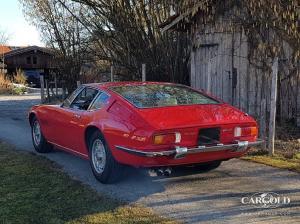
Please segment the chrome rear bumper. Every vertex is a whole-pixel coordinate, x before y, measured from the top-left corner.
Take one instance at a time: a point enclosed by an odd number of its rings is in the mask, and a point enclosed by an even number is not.
[[[233,152],[242,152],[246,151],[248,147],[256,146],[261,144],[265,141],[258,139],[260,140],[254,141],[256,142],[241,141],[237,141],[237,143],[223,145],[225,144],[219,144],[212,146],[200,146],[192,148],[182,147],[177,146],[176,148],[172,150],[162,151],[143,151],[129,148],[121,146],[116,146],[116,148],[122,151],[135,155],[145,157],[152,157],[173,156],[177,159],[185,157],[185,155],[190,154],[194,154],[208,152],[215,152],[220,151],[229,150]]]

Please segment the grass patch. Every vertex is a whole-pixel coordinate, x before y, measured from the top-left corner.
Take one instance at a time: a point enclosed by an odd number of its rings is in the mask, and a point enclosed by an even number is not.
[[[276,154],[274,156],[270,156],[265,153],[260,153],[256,154],[252,154],[242,157],[242,159],[255,162],[260,163],[271,166],[279,168],[287,169],[293,171],[300,172],[300,153],[295,154],[292,158],[287,158],[282,155]]]
[[[59,166],[43,157],[28,153],[17,151],[9,145],[0,142],[0,223],[10,224],[27,223],[54,223],[52,224],[67,223],[75,224],[84,223],[148,223],[175,223],[175,222],[156,215],[149,209],[133,205],[128,205],[98,194],[90,188],[72,179],[61,170]]]
[[[262,149],[257,147],[252,147],[246,156],[242,157],[242,159],[252,161],[279,168],[287,169],[293,171],[300,172],[300,128],[295,126],[291,123],[286,122],[276,126],[275,154],[274,156],[269,156],[268,151]]]

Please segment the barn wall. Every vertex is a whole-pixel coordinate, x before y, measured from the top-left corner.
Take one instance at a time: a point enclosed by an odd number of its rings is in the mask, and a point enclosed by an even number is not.
[[[191,83],[192,87],[210,92],[212,95],[216,96],[224,101],[233,105],[248,113],[256,118],[262,128],[260,135],[265,136],[265,127],[267,126],[268,116],[270,109],[271,87],[271,74],[258,68],[250,63],[248,59],[248,45],[247,38],[242,31],[233,33],[225,30],[221,32],[217,32],[214,27],[207,26],[204,30],[195,30],[193,33],[193,46],[191,56]],[[296,76],[289,78],[289,72],[287,69],[288,58],[281,58],[279,65],[279,70],[281,82],[279,93],[279,110],[277,114],[282,120],[291,119],[297,119],[297,112],[300,120],[300,104],[299,96],[300,78]],[[290,55],[291,49],[287,46],[287,50],[286,55]]]

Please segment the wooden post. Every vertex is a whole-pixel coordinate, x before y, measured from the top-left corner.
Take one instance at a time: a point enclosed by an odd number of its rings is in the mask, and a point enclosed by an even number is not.
[[[45,99],[44,92],[44,76],[42,75],[40,75],[40,79],[41,93],[41,103],[43,103]]]
[[[78,88],[81,84],[81,83],[82,82],[78,81],[76,83]]]
[[[146,80],[146,64],[142,64],[142,82],[145,82]]]
[[[62,100],[65,100],[66,96],[66,90],[64,84],[62,86]]]
[[[264,139],[265,141],[266,139],[266,99],[262,99],[261,101],[260,116],[260,138]],[[263,146],[262,146],[265,151],[266,148],[266,142],[264,142]]]
[[[297,102],[296,117],[296,123],[297,127],[300,127],[300,76],[299,72],[300,74],[300,69],[296,72],[298,72],[297,89],[298,89],[297,98]],[[299,64],[298,69],[300,66],[300,62],[298,62],[298,66]]]
[[[58,97],[58,91],[57,78],[57,74],[55,74],[54,77],[55,93],[56,97]]]
[[[112,64],[111,69],[111,79],[110,77],[111,82],[114,82],[114,67]]]
[[[50,101],[50,97],[49,88],[49,84],[47,78],[45,81],[46,86],[47,100],[49,103]]]
[[[212,63],[212,59],[210,59],[208,60],[208,64],[207,79],[207,87],[206,89],[208,93],[211,93],[211,71]]]
[[[269,130],[268,147],[269,151],[269,155],[273,155],[274,154],[274,150],[275,132],[276,112],[277,92],[277,87],[278,67],[278,57],[275,57],[273,62],[272,69],[272,76],[271,95],[270,115]]]

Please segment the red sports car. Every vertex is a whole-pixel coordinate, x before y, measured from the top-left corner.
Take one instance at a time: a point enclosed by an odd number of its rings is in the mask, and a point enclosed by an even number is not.
[[[247,114],[203,92],[195,90],[187,86],[169,83],[149,82],[118,82],[118,83],[86,84],[77,89],[60,105],[36,105],[29,111],[29,119],[32,129],[33,144],[37,152],[43,153],[50,152],[54,146],[89,160],[95,177],[102,183],[111,183],[117,180],[122,170],[123,165],[154,168],[163,172],[169,172],[169,167],[185,165],[199,165],[209,169],[218,167],[222,161],[242,156],[250,146],[261,144],[263,142],[257,139],[258,128],[254,119]]]

